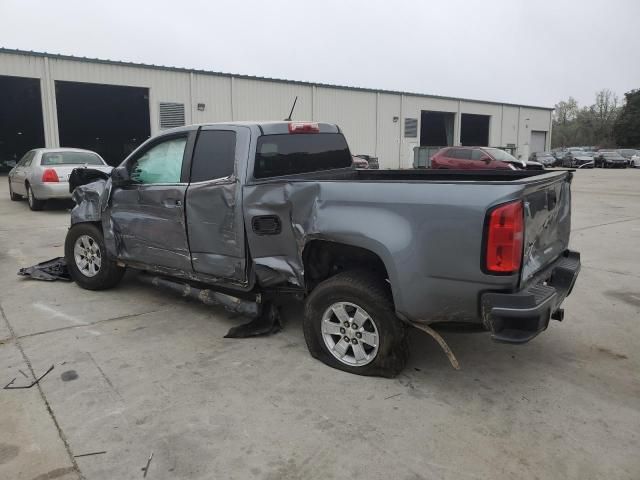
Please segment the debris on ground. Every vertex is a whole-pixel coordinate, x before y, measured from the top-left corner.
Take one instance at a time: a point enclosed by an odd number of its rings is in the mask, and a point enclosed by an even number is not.
[[[272,303],[263,306],[261,314],[247,323],[237,326],[231,328],[225,336],[225,338],[245,338],[255,336],[267,335],[276,333],[282,330],[282,326],[280,314],[278,308]]]
[[[8,384],[3,387],[3,389],[27,389],[31,388],[37,384],[49,373],[54,369],[54,365],[50,365],[52,366],[44,373],[39,377],[33,381],[30,385],[20,386],[13,386],[14,381],[15,383],[16,378],[13,378]]]
[[[453,368],[460,371],[460,365],[452,351],[441,335],[432,328],[426,325],[422,324],[413,323],[414,327],[428,334],[435,339],[445,353]]]
[[[104,451],[96,451],[98,452],[93,452],[76,455],[74,455],[74,458],[78,458],[96,455],[106,454],[108,452]]]
[[[143,478],[146,478],[151,461],[153,457],[153,453],[152,451],[147,461],[146,466],[142,468],[143,473],[144,471]]]
[[[33,279],[47,281],[54,281],[59,280],[68,281],[72,280],[67,268],[67,265],[64,257],[57,257],[30,267],[21,268],[18,272],[18,275],[25,276],[29,276]]]

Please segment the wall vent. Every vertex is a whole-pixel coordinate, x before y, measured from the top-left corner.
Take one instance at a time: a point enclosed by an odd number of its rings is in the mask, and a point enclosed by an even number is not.
[[[166,129],[178,127],[185,125],[185,108],[184,104],[178,103],[161,102],[159,105],[160,121],[160,129]]]
[[[418,123],[416,118],[405,118],[404,123],[404,136],[408,138],[416,138],[417,136],[417,127]]]

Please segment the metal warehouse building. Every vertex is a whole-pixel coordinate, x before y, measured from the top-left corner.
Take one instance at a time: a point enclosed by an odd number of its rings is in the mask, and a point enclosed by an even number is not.
[[[101,153],[110,164],[117,164],[142,141],[166,128],[193,123],[242,120],[274,120],[286,118],[297,95],[298,99],[292,119],[297,120],[314,120],[336,123],[343,129],[353,153],[379,157],[380,168],[411,168],[415,146],[476,145],[510,147],[517,155],[528,156],[532,151],[549,150],[553,109],[474,100],[263,78],[213,72],[4,49],[0,49],[0,165],[7,169],[30,148],[63,146],[87,148]]]

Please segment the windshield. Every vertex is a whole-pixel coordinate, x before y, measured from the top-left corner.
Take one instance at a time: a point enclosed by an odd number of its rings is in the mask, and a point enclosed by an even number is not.
[[[262,178],[350,167],[353,161],[343,134],[313,133],[311,134],[290,134],[262,136],[258,138],[254,172],[254,178]]]
[[[510,162],[523,163],[514,157],[505,151],[495,148],[485,148],[483,150],[490,154],[495,160],[507,162]]]
[[[614,152],[603,152],[602,155],[603,157],[614,158],[621,158],[621,157],[618,153]]]
[[[70,152],[55,152],[43,153],[41,161],[41,165],[49,166],[60,165],[80,164],[97,165],[105,165],[101,159],[96,153],[86,152],[68,151]]]

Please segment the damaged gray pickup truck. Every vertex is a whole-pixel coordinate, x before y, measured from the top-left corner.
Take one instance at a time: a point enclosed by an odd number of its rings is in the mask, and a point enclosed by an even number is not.
[[[301,122],[234,122],[191,126],[164,132],[141,145],[106,179],[98,179],[74,189],[75,203],[65,245],[65,256],[73,279],[83,288],[98,290],[116,286],[127,267],[147,272],[158,282],[182,286],[184,294],[214,295],[226,305],[256,305],[257,316],[291,293],[305,298],[304,335],[311,354],[332,367],[358,374],[392,376],[401,370],[408,359],[406,328],[446,322],[474,323],[485,328],[497,342],[525,343],[547,328],[550,319],[563,320],[562,302],[572,289],[580,268],[580,254],[569,250],[572,172],[564,171],[356,170],[342,131],[333,124]]]

